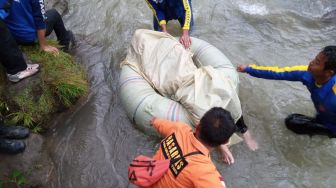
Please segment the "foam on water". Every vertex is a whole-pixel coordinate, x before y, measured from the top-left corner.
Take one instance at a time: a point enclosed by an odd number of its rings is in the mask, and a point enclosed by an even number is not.
[[[239,9],[240,10],[245,13],[248,14],[255,15],[259,15],[263,16],[269,14],[269,11],[265,5],[260,3],[251,4],[244,2],[243,3],[239,3],[238,5]]]

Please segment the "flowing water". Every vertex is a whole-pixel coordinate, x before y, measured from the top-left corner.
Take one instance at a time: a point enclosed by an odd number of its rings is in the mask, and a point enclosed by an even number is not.
[[[50,187],[71,188],[93,188],[127,187],[127,164],[137,154],[153,154],[158,145],[159,140],[151,138],[134,128],[126,116],[118,95],[119,63],[125,57],[127,48],[134,31],[139,28],[152,29],[152,15],[144,0],[78,0],[67,2],[67,10],[64,18],[66,25],[77,35],[78,45],[75,55],[79,63],[87,69],[91,90],[87,100],[67,115],[58,118],[56,127],[49,136],[48,150],[56,166],[52,174],[54,178],[50,182]],[[314,111],[308,92],[302,84],[283,81],[271,81],[254,78],[241,73],[240,93],[241,101],[246,121],[260,146],[259,150],[255,152],[249,151],[243,142],[231,148],[236,160],[235,165],[227,166],[219,161],[217,155],[212,156],[228,187],[248,188],[279,187],[283,188],[300,187],[336,187],[336,140],[321,136],[298,136],[287,130],[284,125],[283,120],[287,115],[294,112],[313,115]],[[326,13],[336,9],[336,0],[227,0],[193,0],[193,9],[195,25],[192,35],[207,41],[217,47],[230,58],[234,65],[254,63],[262,65],[276,65],[283,66],[301,64],[307,64],[324,46],[336,43],[336,22],[323,22],[320,18]],[[175,34],[179,26],[173,23],[170,28]]]

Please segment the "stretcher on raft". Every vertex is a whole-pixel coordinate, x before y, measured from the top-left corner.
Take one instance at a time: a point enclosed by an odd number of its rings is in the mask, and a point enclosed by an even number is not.
[[[121,69],[119,85],[120,89],[120,96],[122,104],[129,118],[137,128],[149,135],[157,135],[156,131],[150,126],[150,120],[154,117],[164,118],[173,121],[181,121],[193,126],[195,126],[195,121],[188,110],[180,103],[159,94],[156,89],[153,88],[153,84],[149,83],[148,78],[145,77],[135,68],[124,61],[121,64]],[[192,61],[197,68],[206,66],[210,66],[224,74],[227,79],[229,79],[233,86],[233,91],[237,96],[239,79],[237,72],[230,61],[220,50],[208,43],[200,39],[194,38],[192,36],[192,47],[191,45]],[[230,143],[234,144],[242,140],[238,135],[234,134],[230,139]],[[240,117],[236,117],[235,121]],[[177,41],[177,39],[171,39]]]

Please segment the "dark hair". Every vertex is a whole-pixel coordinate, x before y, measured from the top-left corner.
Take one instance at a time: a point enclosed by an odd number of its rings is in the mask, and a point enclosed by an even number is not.
[[[322,51],[322,52],[327,58],[327,62],[325,64],[324,70],[333,70],[335,75],[336,71],[336,46],[326,46]]]
[[[230,112],[220,107],[214,107],[205,113],[203,117],[201,118],[200,122],[199,135],[200,139],[208,145],[212,147],[215,147],[225,143],[232,135],[236,130],[236,126]]]

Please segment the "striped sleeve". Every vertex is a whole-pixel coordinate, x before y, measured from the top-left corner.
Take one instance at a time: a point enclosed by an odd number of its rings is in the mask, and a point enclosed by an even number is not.
[[[160,9],[158,5],[152,0],[146,0],[147,3],[149,7],[152,11],[154,16],[157,20],[157,21],[159,24],[160,25],[168,23],[166,21],[166,20],[164,12]]]
[[[308,66],[306,65],[295,66],[279,68],[280,67],[263,66],[253,65],[249,65],[246,69],[245,71],[252,76],[260,78],[278,80],[298,81],[303,81],[303,77],[305,73],[307,73]]]
[[[44,0],[31,0],[32,11],[35,24],[35,26],[37,30],[44,29],[46,28],[45,19],[45,9]]]
[[[190,24],[192,19],[192,15],[190,1],[188,0],[182,0],[183,4],[184,12],[185,10],[184,17],[185,15],[184,23],[182,29],[187,30],[191,29],[190,28]]]

